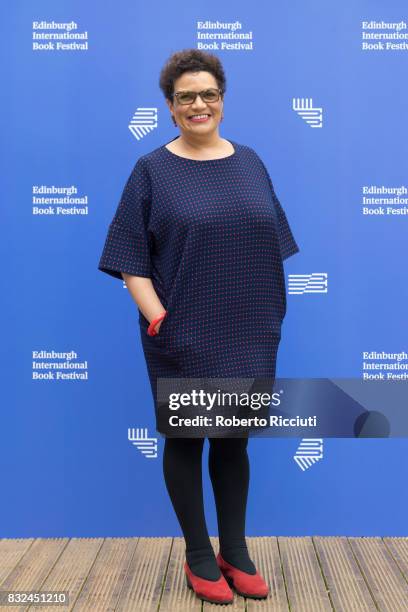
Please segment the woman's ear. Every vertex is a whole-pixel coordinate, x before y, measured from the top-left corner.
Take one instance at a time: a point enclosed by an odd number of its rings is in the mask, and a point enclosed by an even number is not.
[[[166,102],[170,110],[171,117],[174,125],[177,126],[177,123],[174,116],[174,108],[171,100],[170,100],[166,98]]]

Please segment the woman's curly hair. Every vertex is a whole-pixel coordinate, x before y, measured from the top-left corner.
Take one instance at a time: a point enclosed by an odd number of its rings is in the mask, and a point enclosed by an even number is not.
[[[160,74],[159,85],[165,97],[171,101],[173,98],[175,80],[185,72],[189,71],[193,72],[204,71],[211,73],[217,81],[218,88],[224,93],[226,90],[226,78],[223,67],[219,59],[215,55],[196,49],[183,49],[172,54],[162,69]]]

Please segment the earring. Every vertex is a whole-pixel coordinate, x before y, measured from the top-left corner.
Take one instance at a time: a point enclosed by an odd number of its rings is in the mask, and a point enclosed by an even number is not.
[[[224,113],[223,115],[222,113],[220,121],[222,121],[224,117]]]
[[[174,115],[172,115],[172,119],[175,126],[177,126],[177,123],[175,119]]]

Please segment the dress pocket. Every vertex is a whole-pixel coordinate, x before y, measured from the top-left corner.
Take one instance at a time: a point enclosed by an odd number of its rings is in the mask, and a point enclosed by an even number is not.
[[[167,313],[165,317],[162,321],[160,327],[156,336],[152,337],[158,339],[161,337],[162,339],[163,337],[166,333],[167,327],[168,327],[169,319],[171,316],[171,311],[167,307],[166,311]]]
[[[163,340],[166,336],[167,331],[172,318],[172,310],[171,306],[166,308],[166,315],[162,321],[159,329],[157,335],[150,336],[147,332],[149,326],[149,322],[141,313],[139,318],[141,325],[143,329],[143,332],[147,339],[157,344],[161,344]]]

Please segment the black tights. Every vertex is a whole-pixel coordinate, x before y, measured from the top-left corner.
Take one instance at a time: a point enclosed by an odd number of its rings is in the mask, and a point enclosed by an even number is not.
[[[164,447],[163,464],[165,482],[172,503],[183,533],[186,545],[186,560],[194,574],[209,580],[216,580],[221,576],[209,537],[205,519],[202,482],[202,453],[205,438],[166,438]],[[249,480],[249,461],[247,451],[248,437],[243,438],[208,438],[210,443],[208,467],[216,504],[220,549],[221,554],[225,560],[245,572],[253,574],[257,571],[249,556],[245,539],[245,520]]]

